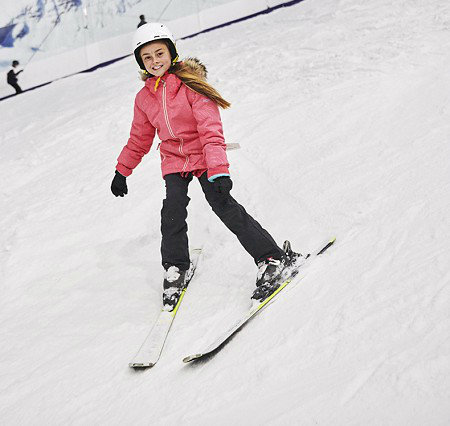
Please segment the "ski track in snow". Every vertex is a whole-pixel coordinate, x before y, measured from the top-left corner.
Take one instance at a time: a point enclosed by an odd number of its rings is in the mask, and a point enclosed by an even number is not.
[[[117,157],[128,136],[134,96],[141,86],[131,57],[98,71],[69,78],[0,103],[0,162],[4,171],[0,193],[0,272],[2,296],[0,300],[0,419],[2,424],[217,425],[241,424],[256,425],[446,425],[450,419],[450,297],[449,220],[450,196],[450,6],[446,0],[373,1],[349,0],[306,0],[298,5],[177,43],[182,56],[198,56],[208,67],[211,82],[233,105],[222,114],[227,142],[240,142],[242,149],[229,152],[235,197],[281,243],[288,237],[300,252],[308,252],[333,235],[338,237],[336,246],[305,271],[305,278],[242,330],[218,354],[206,362],[183,366],[181,358],[200,349],[247,310],[256,272],[255,264],[210,210],[196,181],[190,185],[189,230],[191,247],[203,245],[202,261],[175,321],[159,363],[151,371],[135,372],[126,367],[148,332],[160,309],[162,274],[159,257],[160,212],[164,191],[156,145],[128,180],[129,195],[122,199],[113,198],[109,189]]]

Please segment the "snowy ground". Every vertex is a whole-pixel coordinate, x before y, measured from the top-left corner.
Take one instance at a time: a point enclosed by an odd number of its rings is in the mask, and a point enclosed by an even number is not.
[[[447,0],[307,0],[297,5],[179,43],[181,55],[197,55],[209,66],[210,80],[234,106],[222,114],[227,142],[239,142],[243,149],[229,153],[235,187],[232,194],[281,242],[290,237],[295,248],[306,252],[334,234],[339,239],[334,249],[312,266],[304,280],[242,331],[220,353],[206,363],[183,365],[180,359],[195,351],[247,309],[256,271],[251,259],[211,212],[196,182],[191,183],[189,226],[192,246],[204,244],[204,257],[175,322],[161,360],[151,371],[135,372],[126,367],[159,312],[162,274],[159,264],[159,216],[164,191],[157,152],[153,149],[129,180],[129,196],[117,200],[109,191],[116,158],[128,136],[134,95],[141,85],[131,58],[90,74],[77,75],[0,103],[1,226],[0,247],[0,422],[4,425],[262,425],[450,425],[450,164],[450,6]]]

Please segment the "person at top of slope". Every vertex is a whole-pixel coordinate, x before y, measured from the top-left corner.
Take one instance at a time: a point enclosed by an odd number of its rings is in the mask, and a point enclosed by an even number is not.
[[[17,77],[22,71],[23,73],[23,69],[18,70],[17,68],[19,65],[19,61],[15,60],[13,61],[12,62],[12,66],[8,72],[7,75],[7,83],[13,87],[16,91],[16,95],[22,93],[22,90],[18,83],[18,79]]]
[[[140,20],[137,26],[137,28],[138,28],[143,25],[144,25],[148,22],[146,22],[145,17],[144,15],[141,15],[139,16]]]
[[[220,115],[218,107],[227,108],[231,106],[206,80],[206,67],[197,59],[190,58],[180,63],[173,36],[165,25],[158,23],[148,23],[138,28],[135,34],[133,44],[135,58],[139,66],[145,85],[136,95],[134,106],[134,116],[128,141],[119,155],[111,190],[116,197],[123,197],[128,191],[126,179],[140,162],[143,156],[150,151],[156,131],[161,141],[160,150],[162,176],[165,181],[166,193],[161,212],[161,223],[162,241],[161,246],[162,264],[164,268],[163,299],[164,307],[170,310],[176,305],[182,290],[187,284],[192,270],[188,248],[187,225],[188,186],[194,177],[198,179],[207,201],[221,221],[235,234],[242,245],[258,265],[257,287],[252,298],[263,301],[274,289],[270,286],[293,260],[279,247],[271,236],[230,194],[233,185],[230,175]]]

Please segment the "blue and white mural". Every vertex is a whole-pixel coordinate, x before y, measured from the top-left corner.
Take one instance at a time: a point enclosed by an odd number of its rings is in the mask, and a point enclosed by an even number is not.
[[[33,60],[40,59],[112,37],[133,31],[139,21],[139,15],[144,14],[148,22],[158,20],[164,22],[184,16],[197,13],[201,10],[229,2],[231,0],[15,0],[2,6],[2,13],[0,17],[0,70],[8,68],[14,58],[19,60],[22,66]]]

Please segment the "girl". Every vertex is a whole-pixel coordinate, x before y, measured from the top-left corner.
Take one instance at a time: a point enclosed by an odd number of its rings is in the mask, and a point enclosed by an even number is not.
[[[182,291],[188,284],[192,270],[189,256],[186,219],[188,201],[188,186],[194,176],[198,179],[207,200],[215,213],[236,236],[246,251],[251,255],[258,266],[257,287],[251,298],[262,301],[273,292],[284,268],[292,264],[296,257],[286,253],[280,248],[266,230],[262,228],[230,194],[232,187],[221,121],[218,107],[227,108],[231,105],[212,87],[206,81],[206,69],[196,58],[179,62],[174,39],[167,27],[159,23],[148,23],[138,28],[134,37],[134,54],[145,84],[135,98],[134,115],[129,139],[119,156],[111,189],[114,195],[122,197],[128,193],[126,179],[151,148],[156,130],[161,141],[160,148],[162,175],[165,181],[166,193],[161,213],[161,226],[162,236],[161,251],[164,270],[163,297],[164,308],[170,310],[174,308]]]

